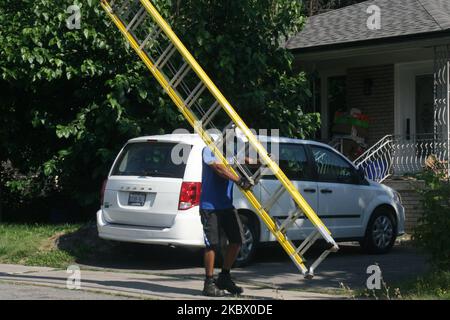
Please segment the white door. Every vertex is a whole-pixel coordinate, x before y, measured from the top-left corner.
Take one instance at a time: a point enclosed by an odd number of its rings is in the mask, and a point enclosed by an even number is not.
[[[400,64],[396,65],[395,96],[395,133],[396,135],[393,156],[394,160],[393,165],[394,174],[401,175],[408,173],[413,173],[421,170],[425,159],[429,155],[428,146],[433,141],[434,123],[434,88],[433,65],[432,61],[419,62]]]
[[[339,154],[333,150],[328,148],[317,146],[310,146],[316,165],[318,184],[318,211],[319,215],[327,226],[331,229],[334,237],[339,238],[361,237],[364,210],[369,204],[373,196],[370,185],[365,181],[359,178],[357,171],[352,164]]]
[[[424,109],[429,109],[424,100],[427,99],[426,95],[431,94],[431,101],[427,101],[433,105],[433,81],[429,79],[433,73],[433,61],[420,62],[400,64],[396,65],[395,84],[395,134],[406,136],[408,135],[413,136],[417,134],[426,133],[422,131],[431,129],[427,123],[428,118],[422,119]]]
[[[312,168],[308,163],[308,159],[304,145],[298,144],[282,143],[279,147],[279,166],[313,209],[317,210],[318,199],[317,182],[313,182]],[[293,212],[297,209],[294,201],[286,190],[276,203],[275,203],[268,213],[281,223]],[[267,175],[261,180],[260,187],[262,205],[267,203],[281,185],[275,176]],[[302,218],[297,220],[296,224],[288,230],[287,234],[289,238],[295,240],[304,238],[312,231],[312,226],[307,219]]]

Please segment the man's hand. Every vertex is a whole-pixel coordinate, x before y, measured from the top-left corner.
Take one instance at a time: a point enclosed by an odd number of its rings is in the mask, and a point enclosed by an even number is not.
[[[246,191],[251,189],[254,185],[254,183],[246,178],[245,177],[241,177],[236,183],[241,189],[246,190]]]

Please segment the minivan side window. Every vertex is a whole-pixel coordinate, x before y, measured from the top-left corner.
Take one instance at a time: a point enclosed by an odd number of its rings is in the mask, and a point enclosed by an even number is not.
[[[175,178],[183,178],[186,165],[184,161],[174,161],[173,154],[176,150],[182,150],[190,153],[191,148],[188,145],[187,148],[179,148],[180,144],[172,143],[150,142],[141,142],[137,143],[131,143],[126,146],[122,152],[112,172],[112,175],[121,176],[149,176]],[[178,155],[185,159],[190,155],[189,154],[185,155]]]
[[[354,173],[354,168],[343,158],[336,153],[332,151],[322,147],[315,146],[311,146],[311,148],[316,165],[319,181],[324,182],[341,183],[345,183],[349,184],[353,183]]]
[[[290,180],[305,181],[311,181],[312,177],[304,145],[298,144],[280,143],[279,148],[278,163],[281,169],[286,175]],[[275,179],[275,176],[271,174],[265,175],[263,179]],[[269,149],[273,151],[272,147]]]

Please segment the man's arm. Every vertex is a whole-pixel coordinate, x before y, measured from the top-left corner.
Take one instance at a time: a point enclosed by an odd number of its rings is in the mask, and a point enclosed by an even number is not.
[[[228,167],[220,163],[211,163],[209,164],[208,164],[218,175],[224,178],[232,181],[236,183],[239,182],[240,178],[235,175]]]
[[[231,181],[237,184],[241,188],[245,190],[249,190],[254,184],[246,179],[238,176],[234,174],[232,170],[231,170],[225,165],[218,161],[217,159],[211,151],[205,148],[203,152],[203,161],[209,166],[211,167],[216,174],[223,178]]]
[[[226,166],[222,164],[218,163],[214,162],[216,163],[210,163],[209,165],[215,172],[215,173],[224,178],[232,181],[237,184],[240,188],[246,190],[250,190],[254,185],[254,183],[250,181],[243,177],[242,178],[235,176],[231,170]]]

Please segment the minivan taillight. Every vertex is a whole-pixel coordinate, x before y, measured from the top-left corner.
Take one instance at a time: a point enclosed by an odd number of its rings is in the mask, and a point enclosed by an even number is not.
[[[104,196],[107,183],[107,178],[105,181],[104,179],[102,186],[100,194],[100,198],[101,204],[102,206],[104,201]]]
[[[179,201],[179,210],[186,210],[199,205],[200,203],[201,183],[199,182],[183,182],[181,186],[180,196]]]

